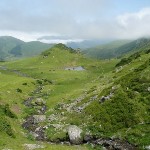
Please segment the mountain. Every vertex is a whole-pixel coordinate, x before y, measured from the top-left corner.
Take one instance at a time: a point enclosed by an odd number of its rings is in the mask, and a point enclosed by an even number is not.
[[[88,56],[100,59],[106,59],[119,57],[125,54],[131,53],[135,53],[133,52],[149,49],[150,43],[150,39],[144,38],[140,38],[142,39],[133,40],[135,41],[126,40],[116,41],[103,45],[98,46],[96,47],[90,48],[85,50],[84,53]]]
[[[18,45],[12,49],[11,49],[10,53],[14,55],[15,56],[25,57],[29,57],[34,56],[39,54],[43,51],[51,47],[53,45],[51,44],[47,44],[37,41],[33,41],[31,42],[27,42],[23,44]]]
[[[79,41],[74,42],[76,41],[72,42],[67,42],[66,46],[67,44],[67,46],[75,49],[80,48],[82,50],[92,47],[93,47],[100,44],[108,43],[110,40],[83,40],[81,41],[77,42]]]
[[[53,45],[51,44],[47,44],[36,41],[30,42],[24,42],[20,40],[13,37],[7,36],[4,36],[0,37],[0,60],[3,60],[7,59],[7,60],[16,58],[25,57],[29,57],[34,56],[39,54],[43,51],[51,47]]]
[[[56,43],[54,44],[61,43],[66,43],[67,46],[72,48],[76,49],[80,48],[81,50],[84,49],[96,46],[97,45],[106,43],[112,40],[108,39],[106,40],[94,39],[75,39],[71,37],[67,36],[57,35],[53,36],[43,36],[38,38],[37,40],[42,42],[49,43]]]
[[[8,36],[4,36],[0,37],[0,58],[1,60],[11,56],[10,52],[11,50],[12,49],[16,47],[18,45],[24,44],[24,42],[18,39]]]
[[[149,104],[150,94],[150,49],[146,50],[147,46],[144,50],[138,49],[131,55],[126,56],[126,60],[118,58],[107,60],[100,60],[89,58],[63,44],[57,44],[45,51],[38,56],[9,62],[0,62],[0,81],[1,79],[0,90],[0,149],[13,149],[17,150],[30,149],[29,147],[35,147],[42,148],[46,150],[52,149],[56,150],[63,149],[72,150],[79,149],[83,150],[94,149],[116,149],[143,150],[148,148],[150,144],[149,122],[150,118]]]

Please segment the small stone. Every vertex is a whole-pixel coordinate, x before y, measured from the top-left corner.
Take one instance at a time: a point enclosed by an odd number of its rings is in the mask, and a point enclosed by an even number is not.
[[[37,98],[35,101],[35,104],[41,106],[41,105],[45,105],[45,101],[41,98]]]
[[[34,123],[38,123],[43,122],[46,120],[46,115],[33,115],[34,121]]]
[[[25,147],[25,150],[30,150],[39,149],[46,148],[42,145],[34,144],[26,144],[22,145]]]

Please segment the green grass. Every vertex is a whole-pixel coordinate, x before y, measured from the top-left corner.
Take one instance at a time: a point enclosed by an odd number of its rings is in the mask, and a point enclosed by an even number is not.
[[[145,123],[149,120],[148,116],[149,94],[146,90],[149,86],[150,77],[149,58],[149,54],[142,53],[137,59],[133,58],[131,62],[123,66],[121,70],[117,71],[115,66],[120,60],[116,59],[106,60],[96,60],[84,57],[82,54],[76,53],[63,45],[57,45],[39,56],[31,58],[9,62],[1,62],[0,66],[6,66],[9,70],[0,70],[0,78],[1,82],[0,87],[0,104],[4,105],[9,104],[11,111],[17,115],[18,119],[6,118],[13,131],[16,138],[12,138],[5,133],[1,133],[4,138],[0,138],[0,149],[5,147],[15,149],[23,149],[23,144],[28,143],[37,143],[28,135],[28,137],[23,136],[22,131],[28,134],[28,133],[22,129],[21,124],[24,117],[32,113],[35,110],[30,110],[22,104],[24,100],[31,96],[42,97],[46,102],[48,109],[46,113],[47,117],[51,114],[59,114],[64,112],[63,120],[58,120],[51,122],[58,124],[74,124],[80,126],[85,132],[90,131],[97,137],[107,137],[114,136],[123,138],[128,140],[132,143],[136,143],[141,147],[145,146],[149,144],[148,138],[149,134],[146,130],[149,124],[140,125],[141,121]],[[77,98],[85,95],[82,101],[76,104],[76,107],[82,106],[85,103],[89,102],[90,98],[94,96],[97,96],[96,100],[92,101],[80,114],[74,111],[70,112],[64,109],[59,109],[61,105],[71,103]],[[74,146],[52,145],[44,143],[46,147],[45,149],[84,149],[91,149],[87,146],[80,146],[78,147]],[[57,138],[66,138],[66,134],[62,131],[56,132],[54,128],[50,128],[47,131],[50,140],[57,140]],[[112,98],[102,104],[99,103],[101,96],[106,96],[110,93],[112,86],[117,87]],[[86,70],[80,71],[70,70],[65,70],[66,67],[75,67],[77,66],[81,66]],[[33,92],[38,86],[42,86],[41,92],[35,94]],[[17,74],[12,70],[17,70],[21,72],[21,74]],[[26,78],[23,74],[29,75]],[[143,132],[143,136],[139,135]]]

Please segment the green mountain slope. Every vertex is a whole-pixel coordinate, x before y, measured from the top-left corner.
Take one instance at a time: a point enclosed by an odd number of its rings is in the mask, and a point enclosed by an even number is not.
[[[84,51],[86,55],[92,57],[96,58],[107,59],[117,57],[119,57],[126,54],[131,53],[135,53],[133,52],[149,49],[150,43],[150,39],[142,38],[137,40],[131,41],[127,40],[119,41],[115,41],[111,43],[103,45],[88,49]]]
[[[36,41],[30,42],[24,42],[18,39],[11,37],[7,36],[3,36],[1,37],[0,38],[0,60],[4,60],[7,59],[7,60],[16,58],[29,57],[34,56],[39,54],[43,51],[51,47],[52,46],[51,44],[47,44]]]
[[[6,58],[11,56],[10,52],[11,50],[12,49],[18,45],[25,43],[24,42],[18,39],[11,37],[7,36],[3,36],[1,37],[0,38],[0,60],[2,60]]]
[[[18,45],[11,50],[10,53],[14,55],[14,56],[21,57],[29,57],[33,56],[38,55],[43,51],[51,47],[52,46],[51,44],[47,44],[36,41],[32,41],[34,42],[29,42],[19,45]]]
[[[95,58],[99,58],[98,59],[100,58],[103,59],[107,58],[111,58],[115,57],[115,52],[117,48],[122,46],[130,42],[131,41],[125,40],[122,40],[118,41],[114,41],[107,44],[101,45],[91,48],[84,50],[84,53],[88,56]]]
[[[62,44],[57,44],[48,50],[41,53],[41,55],[31,58],[9,62],[0,62],[0,77],[1,81],[0,88],[0,104],[3,109],[0,112],[7,121],[14,136],[11,136],[1,130],[0,139],[0,148],[19,149],[24,149],[24,144],[38,144],[44,146],[44,150],[51,149],[79,149],[83,150],[92,149],[110,148],[111,146],[117,148],[116,145],[121,146],[123,149],[125,145],[129,149],[143,149],[150,144],[149,123],[150,118],[149,105],[150,80],[149,76],[150,70],[150,58],[149,51],[143,51],[139,53],[139,57],[129,56],[130,61],[122,65],[116,65],[121,63],[121,59],[97,60],[85,57],[81,54]],[[69,140],[67,128],[71,125],[75,125],[83,130],[82,135],[81,143],[92,143],[93,147],[91,145],[67,146],[68,145],[47,144],[47,141],[55,143],[68,142]],[[8,111],[17,116],[14,118],[8,117],[4,111],[9,103]],[[43,117],[40,122],[33,117],[39,117],[37,116]],[[42,143],[38,141],[43,141]]]

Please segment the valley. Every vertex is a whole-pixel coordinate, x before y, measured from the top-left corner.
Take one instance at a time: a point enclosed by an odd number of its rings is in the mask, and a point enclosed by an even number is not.
[[[87,57],[80,52],[68,47],[63,44],[57,44],[37,56],[11,61],[0,62],[0,113],[1,118],[0,129],[0,149],[22,150],[26,149],[63,150],[70,150],[111,149],[146,149],[150,144],[149,124],[150,116],[149,106],[150,78],[150,57],[148,47],[138,51],[138,56],[130,53],[126,53],[126,57],[106,59],[101,60]],[[70,131],[73,127],[73,131],[81,132],[77,138],[71,138]]]

